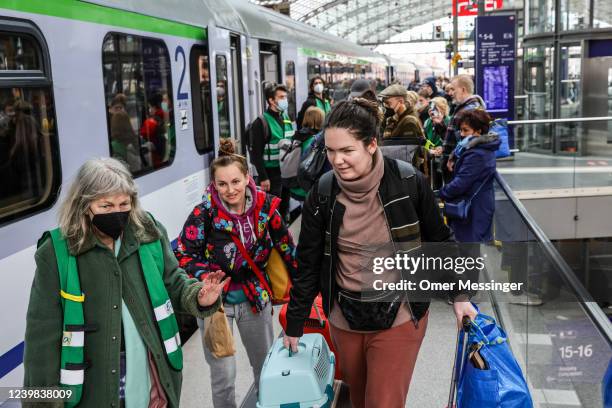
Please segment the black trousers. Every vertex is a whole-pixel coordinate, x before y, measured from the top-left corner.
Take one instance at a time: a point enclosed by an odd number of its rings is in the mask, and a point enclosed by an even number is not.
[[[275,195],[281,199],[281,203],[279,209],[279,211],[284,221],[287,219],[290,197],[290,190],[283,185],[281,175],[280,168],[266,168],[266,172],[267,172],[270,183],[270,189],[269,193]]]

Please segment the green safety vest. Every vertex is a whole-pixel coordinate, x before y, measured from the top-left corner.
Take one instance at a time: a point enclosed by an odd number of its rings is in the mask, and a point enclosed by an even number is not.
[[[81,290],[76,258],[70,254],[66,242],[58,227],[50,232],[57,260],[60,282],[60,294],[64,312],[60,375],[60,386],[72,390],[73,394],[66,406],[71,408],[77,405],[81,401],[86,364],[84,357],[84,343],[86,327],[84,320],[83,305],[86,297]],[[142,244],[139,249],[139,254],[141,265],[156,321],[169,362],[174,369],[181,370],[183,365],[183,359],[178,326],[171,302],[163,281],[164,262],[161,242],[159,240],[146,244]]]
[[[282,113],[283,124],[283,128],[272,115],[267,112],[264,112],[264,117],[268,124],[271,135],[269,142],[264,146],[264,167],[269,168],[280,168],[280,157],[279,142],[283,139],[292,139],[294,132],[292,123],[286,113]]]
[[[322,101],[318,98],[315,97],[316,105],[319,109],[323,110],[326,116],[329,112],[330,112],[331,108],[329,100],[325,99],[326,100]]]

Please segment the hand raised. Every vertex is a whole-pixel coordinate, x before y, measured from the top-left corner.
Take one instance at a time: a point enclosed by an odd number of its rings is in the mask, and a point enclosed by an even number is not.
[[[227,284],[230,278],[223,280],[225,273],[219,270],[218,271],[209,273],[203,280],[203,285],[198,294],[198,304],[203,307],[209,306],[215,303],[222,291],[224,286]]]

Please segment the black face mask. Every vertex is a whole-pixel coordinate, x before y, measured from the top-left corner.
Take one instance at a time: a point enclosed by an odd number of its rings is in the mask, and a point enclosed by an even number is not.
[[[395,113],[395,112],[392,108],[388,107],[385,107],[384,116],[386,118],[392,117]]]
[[[92,222],[95,227],[103,233],[115,240],[117,240],[122,233],[128,221],[130,211],[125,211],[123,212],[114,212],[102,214],[95,214],[92,219]]]

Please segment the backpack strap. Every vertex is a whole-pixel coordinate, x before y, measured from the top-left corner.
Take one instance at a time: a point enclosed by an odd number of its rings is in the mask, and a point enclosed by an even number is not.
[[[317,189],[319,204],[323,205],[327,204],[329,200],[332,193],[333,184],[335,177],[333,170],[329,170],[320,177],[318,185],[318,191]]]
[[[266,147],[269,143],[271,139],[270,127],[264,114],[263,114],[258,117],[261,120],[264,134],[264,152],[266,148]],[[268,161],[271,160],[271,155],[269,149],[268,152]]]
[[[331,206],[333,186],[335,175],[333,170],[329,170],[320,177],[317,189],[318,201],[318,206],[317,211],[322,211],[323,217],[325,224],[325,235],[324,254],[331,254],[331,220],[329,217]]]
[[[262,122],[263,129],[264,133],[264,144],[268,144],[271,139],[269,125],[266,119],[263,114],[259,116],[259,118]]]
[[[402,160],[394,159],[398,167],[398,171],[403,183],[404,181],[407,186],[408,192],[415,210],[420,220],[419,208],[418,191],[416,179],[416,171],[413,165]]]

